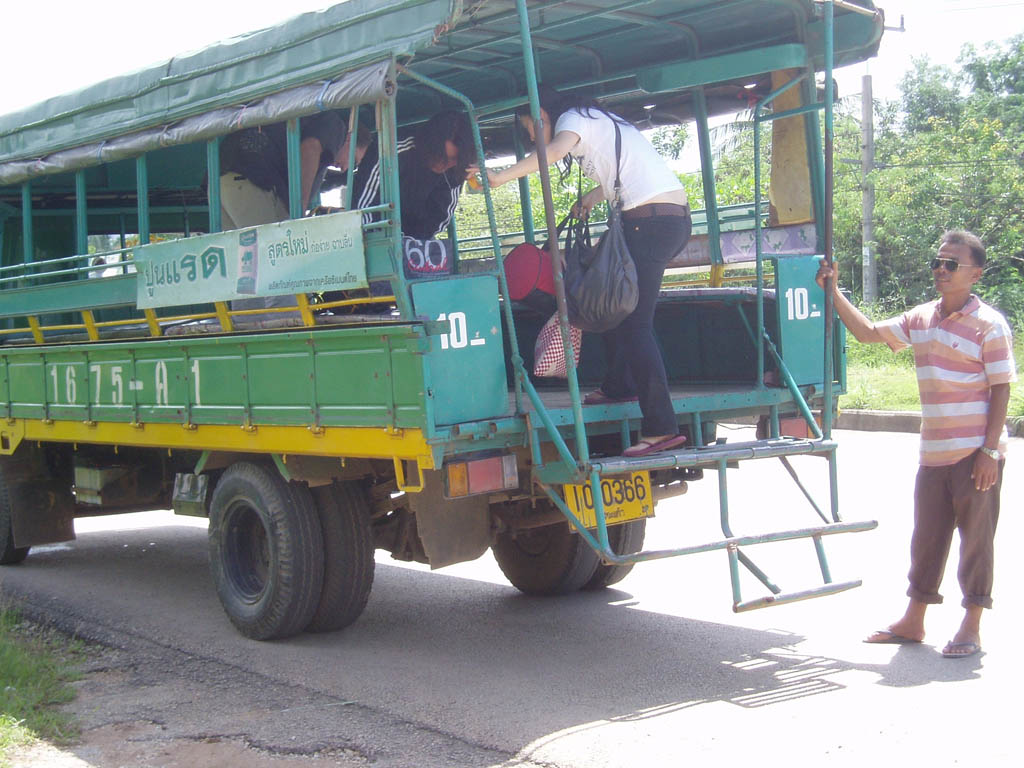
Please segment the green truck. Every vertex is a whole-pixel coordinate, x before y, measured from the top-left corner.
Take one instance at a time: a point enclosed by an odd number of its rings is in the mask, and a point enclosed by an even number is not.
[[[0,564],[19,564],[35,545],[72,539],[77,516],[160,509],[208,517],[212,578],[228,618],[247,637],[267,639],[342,628],[360,616],[372,587],[375,549],[437,568],[492,553],[512,584],[527,594],[558,594],[613,585],[643,560],[713,550],[727,552],[736,611],[838,592],[860,583],[832,581],[822,537],[875,527],[840,520],[831,424],[845,376],[842,330],[814,277],[819,259],[830,258],[832,67],[874,56],[884,27],[871,2],[639,0],[567,3],[550,0],[353,0],[0,118]],[[521,233],[499,233],[491,190],[483,188],[490,234],[461,241],[455,225],[446,233],[456,262],[452,274],[411,280],[403,271],[397,148],[399,134],[441,108],[463,110],[471,117],[479,160],[529,151],[514,133],[512,114],[529,93],[536,113],[537,77],[562,90],[581,89],[645,127],[694,120],[703,164],[704,210],[694,213],[697,234],[671,266],[704,277],[703,287],[664,287],[655,321],[686,446],[638,459],[621,456],[640,423],[637,403],[582,405],[580,389],[600,382],[604,364],[598,339],[585,336],[581,361],[562,381],[533,377],[533,345],[546,316],[509,298],[503,262],[509,242],[545,240],[534,227],[528,184],[520,184]],[[325,109],[343,110],[352,133],[372,121],[381,159],[382,192],[379,206],[304,217],[297,162],[302,119]],[[811,527],[736,535],[730,528],[726,472],[739,461],[822,455],[832,492]],[[234,130],[286,122],[291,193],[289,219],[239,230],[222,229],[218,184],[220,140]],[[708,118],[734,108],[740,98],[753,106],[757,200],[738,211],[718,208]],[[719,478],[722,539],[645,552],[644,527],[661,500],[679,495],[708,471]],[[796,537],[813,540],[823,583],[784,592],[747,555],[751,545]],[[737,418],[759,421],[757,439],[734,444],[718,436],[717,424]],[[231,302],[252,295],[293,297],[289,310],[239,310]],[[557,286],[561,271],[548,173],[540,172]],[[765,595],[744,601],[740,592],[740,565],[764,583]],[[762,135],[770,127],[774,164],[762,184]],[[311,298],[325,291],[343,292],[325,305]]]

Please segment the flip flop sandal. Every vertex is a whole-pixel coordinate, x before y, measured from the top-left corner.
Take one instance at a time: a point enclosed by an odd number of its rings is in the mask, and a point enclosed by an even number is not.
[[[966,658],[978,654],[981,650],[981,646],[973,642],[948,642],[942,652],[942,656],[946,658]],[[965,649],[964,652],[953,652],[957,649]]]
[[[653,442],[643,439],[623,452],[623,456],[628,457],[641,457],[654,453],[667,450],[681,445],[685,443],[686,439],[686,435],[675,435],[659,441]]]
[[[583,404],[587,405],[606,404],[611,404],[637,401],[639,399],[636,395],[618,398],[607,395],[599,389],[589,393],[584,397]]]

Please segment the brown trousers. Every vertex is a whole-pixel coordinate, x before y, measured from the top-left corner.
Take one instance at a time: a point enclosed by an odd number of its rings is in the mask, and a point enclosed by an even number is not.
[[[998,480],[992,488],[984,492],[976,489],[971,474],[976,454],[972,454],[955,464],[935,467],[921,466],[917,475],[915,490],[915,521],[911,544],[911,564],[907,594],[913,600],[928,604],[938,604],[944,600],[939,590],[950,548],[954,529],[959,531],[961,544],[958,578],[963,596],[962,606],[977,605],[991,609],[994,560],[994,537],[999,513],[1000,491],[1005,461],[999,461]]]

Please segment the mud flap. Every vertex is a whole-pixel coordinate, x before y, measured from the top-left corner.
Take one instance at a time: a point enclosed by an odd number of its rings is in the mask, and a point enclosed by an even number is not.
[[[488,499],[486,495],[455,499],[445,498],[442,472],[429,471],[424,473],[424,487],[421,492],[408,495],[408,503],[416,518],[418,533],[431,568],[435,569],[460,562],[475,560],[487,551],[491,543],[491,528]]]
[[[12,519],[11,523],[14,545],[19,548],[66,541],[75,539],[74,522],[74,500],[67,487],[53,482],[34,480],[13,483],[9,489]]]

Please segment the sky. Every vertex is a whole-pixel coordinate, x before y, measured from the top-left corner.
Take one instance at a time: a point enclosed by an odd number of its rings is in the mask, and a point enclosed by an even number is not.
[[[141,3],[137,0],[103,0],[55,5],[31,0],[9,0],[4,8],[4,33],[0,51],[0,114],[151,65],[231,36],[266,27],[298,13],[330,5],[329,0],[290,0],[286,3],[255,0],[238,3],[221,0],[179,0],[166,4]],[[875,98],[896,98],[898,82],[915,56],[928,55],[933,62],[954,65],[962,43],[970,42],[981,49],[987,41],[1002,41],[1024,30],[1024,0],[876,0],[885,9],[887,26],[899,26],[901,13],[905,20],[906,32],[885,32],[879,56],[868,64],[836,70],[841,96],[861,92],[861,75],[871,72]]]

